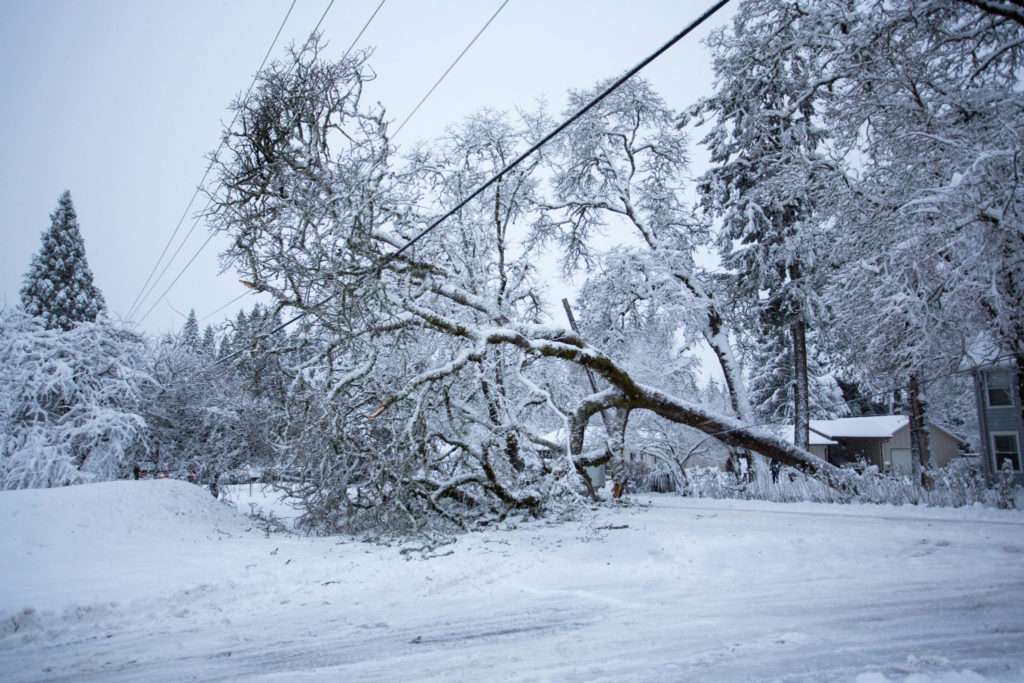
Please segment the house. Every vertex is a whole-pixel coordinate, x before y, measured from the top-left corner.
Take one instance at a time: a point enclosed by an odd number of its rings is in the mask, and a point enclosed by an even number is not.
[[[826,461],[839,466],[849,463],[863,463],[876,466],[883,471],[909,471],[911,466],[911,445],[909,419],[901,415],[884,415],[824,420],[810,420],[810,432],[832,442],[821,447],[826,451]],[[959,455],[961,439],[935,424],[929,423],[928,428],[931,452],[937,467],[943,467]],[[812,442],[812,452],[816,453]]]
[[[1024,473],[1022,469],[1022,445],[1024,441],[1024,421],[1022,411],[1017,369],[1008,358],[976,367],[974,373],[981,449],[985,471],[990,480],[1006,466],[1012,471],[1018,484],[1024,484]]]
[[[809,432],[809,445],[808,450],[813,454],[824,460],[828,461],[830,446],[839,446],[839,443],[813,430]],[[790,424],[788,425],[772,425],[768,427],[769,431],[775,436],[791,444],[795,444],[794,435],[794,425]]]

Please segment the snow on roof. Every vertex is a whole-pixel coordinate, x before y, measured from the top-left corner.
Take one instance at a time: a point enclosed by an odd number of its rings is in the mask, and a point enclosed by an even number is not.
[[[835,419],[836,420],[810,420],[810,429],[833,439],[838,438],[891,438],[895,433],[908,424],[908,417],[900,415],[885,415],[883,416],[873,416]]]
[[[795,444],[794,437],[794,424],[783,424],[781,425],[769,425],[765,428],[776,436],[791,444]],[[809,434],[809,446],[826,445],[837,445],[837,442],[830,439],[823,435],[812,430]]]

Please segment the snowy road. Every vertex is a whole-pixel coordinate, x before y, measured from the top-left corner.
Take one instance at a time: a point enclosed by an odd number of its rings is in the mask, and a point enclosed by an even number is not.
[[[122,482],[60,490],[0,492],[0,680],[304,680],[772,680],[951,681],[1024,679],[1024,514],[1013,512],[692,500],[666,496],[638,497],[630,507],[599,511],[588,522],[554,525],[534,523],[467,536],[429,560],[397,548],[325,539],[266,536],[197,488],[174,482]]]

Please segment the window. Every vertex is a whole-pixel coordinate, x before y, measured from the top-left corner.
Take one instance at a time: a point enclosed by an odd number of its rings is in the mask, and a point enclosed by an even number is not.
[[[1018,439],[1018,434],[1014,432],[1008,432],[1004,433],[994,433],[991,435],[993,450],[992,448],[996,471],[1002,471],[1004,467],[1008,466],[1014,471],[1021,471],[1021,460],[1020,447]]]
[[[989,407],[1013,406],[1011,389],[1010,372],[1005,370],[990,371],[987,375],[987,398]]]

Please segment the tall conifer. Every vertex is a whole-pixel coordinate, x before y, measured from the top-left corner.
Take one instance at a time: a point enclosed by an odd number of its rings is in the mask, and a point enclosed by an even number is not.
[[[57,208],[51,216],[51,227],[42,234],[42,248],[33,258],[20,293],[23,308],[26,312],[43,320],[46,327],[69,330],[79,323],[94,321],[105,308],[104,298],[93,282],[93,276],[86,260],[84,245],[69,191],[65,191],[60,197]]]

